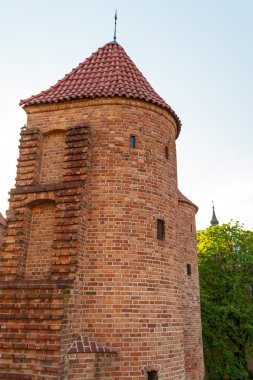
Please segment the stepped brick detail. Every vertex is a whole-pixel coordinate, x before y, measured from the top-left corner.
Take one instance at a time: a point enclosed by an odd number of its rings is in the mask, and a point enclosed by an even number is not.
[[[124,380],[128,379],[147,380],[150,372],[155,371],[159,380],[203,380],[203,363],[196,249],[195,213],[198,208],[177,190],[176,140],[180,127],[179,120],[169,106],[158,96],[118,44],[108,44],[52,88],[23,102],[27,117],[27,128],[22,130],[15,188],[10,190],[10,202],[6,220],[0,219],[2,230],[0,237],[0,379],[25,380]],[[157,220],[161,220],[164,228],[162,239],[158,238]],[[131,136],[135,136],[135,147],[130,145]]]

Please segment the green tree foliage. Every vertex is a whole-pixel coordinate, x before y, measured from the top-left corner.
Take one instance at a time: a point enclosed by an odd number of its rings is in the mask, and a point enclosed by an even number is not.
[[[214,226],[204,231],[198,233],[198,250],[200,285],[203,335],[204,352],[206,371],[206,380],[222,380],[227,376],[231,379],[236,379],[240,376],[247,379],[248,375],[246,360],[248,356],[253,356],[253,232],[244,230],[239,223],[231,223],[218,226]]]

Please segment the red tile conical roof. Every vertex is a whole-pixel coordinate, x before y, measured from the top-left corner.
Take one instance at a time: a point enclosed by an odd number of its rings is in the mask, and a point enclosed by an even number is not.
[[[180,120],[176,114],[172,109],[154,90],[121,46],[117,43],[110,43],[100,48],[82,63],[54,85],[47,90],[20,101],[20,105],[31,105],[51,103],[87,98],[110,97],[122,97],[138,99],[153,103],[166,109],[173,115],[177,124],[178,135],[180,132],[181,124]]]
[[[178,190],[178,201],[184,203],[186,203],[195,207],[197,213],[198,210],[198,207],[184,195],[181,193],[179,189]]]

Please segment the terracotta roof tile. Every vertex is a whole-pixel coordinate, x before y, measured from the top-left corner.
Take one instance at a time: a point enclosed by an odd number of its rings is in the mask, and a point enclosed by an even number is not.
[[[6,224],[6,223],[5,219],[1,213],[0,211],[0,225],[1,225],[5,226]]]
[[[50,103],[55,103],[70,100],[85,98],[110,97],[118,96],[144,100],[167,109],[174,117],[177,125],[178,133],[180,133],[181,123],[177,115],[172,109],[154,90],[130,58],[122,47],[118,44],[109,43],[99,49],[83,62],[81,63],[61,80],[47,90],[20,101],[20,105],[32,105]]]
[[[195,207],[197,213],[198,210],[198,207],[184,195],[178,190],[178,201],[181,202],[186,203]]]
[[[69,354],[76,353],[110,353],[117,352],[111,348],[110,347],[99,344],[93,340],[90,340],[88,336],[80,334],[74,341],[71,345],[68,351]]]

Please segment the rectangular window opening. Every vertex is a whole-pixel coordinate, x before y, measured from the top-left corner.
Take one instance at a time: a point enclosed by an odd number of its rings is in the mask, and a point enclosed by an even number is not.
[[[191,276],[191,265],[189,264],[187,264],[187,275],[190,276]]]
[[[157,220],[157,239],[160,240],[165,240],[165,224],[164,220],[158,219]]]
[[[166,145],[165,150],[165,158],[168,159],[169,157],[168,147]]]
[[[130,135],[130,147],[131,149],[135,149],[136,143],[135,136],[134,135]]]
[[[148,375],[148,380],[158,380],[158,375],[157,371],[150,371],[146,374]]]

